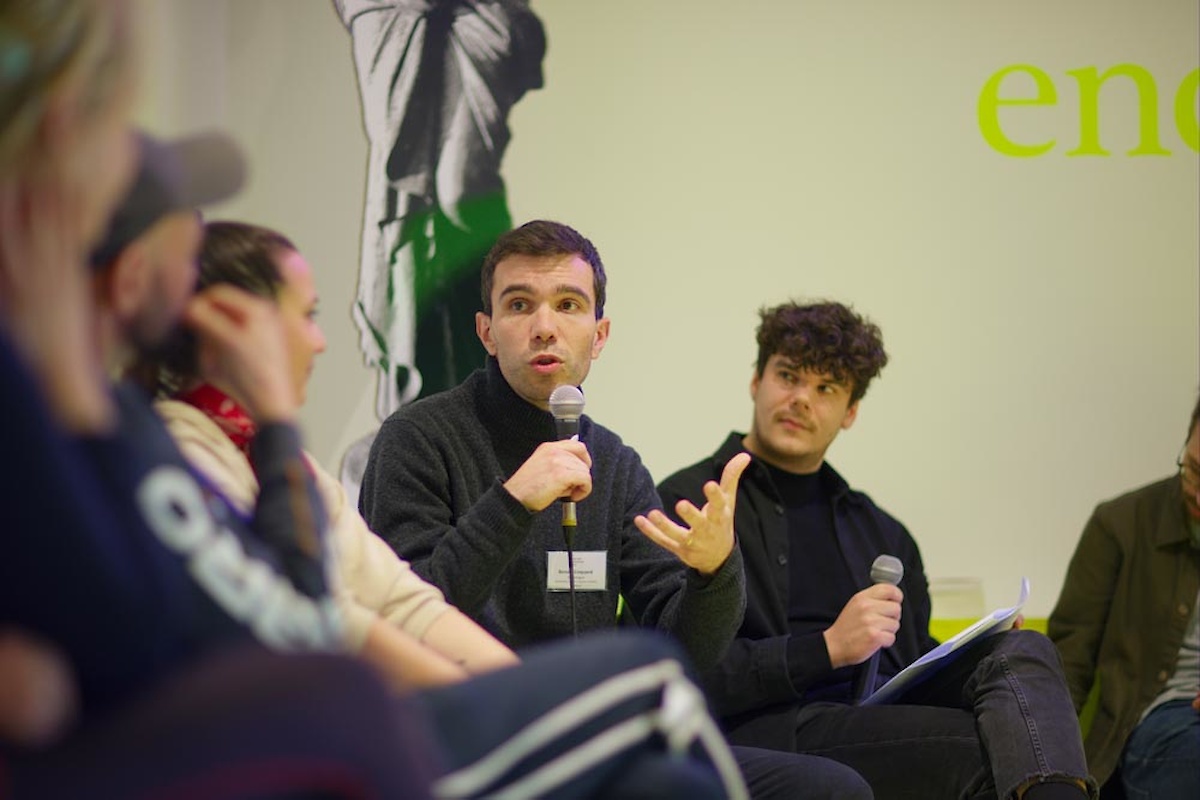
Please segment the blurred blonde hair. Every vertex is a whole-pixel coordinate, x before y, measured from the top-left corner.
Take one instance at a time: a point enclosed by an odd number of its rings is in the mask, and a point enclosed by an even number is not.
[[[132,68],[130,16],[127,0],[4,0],[0,5],[0,178],[7,177],[37,155],[36,146],[39,126],[44,118],[48,100],[61,91],[79,87],[79,108],[87,115],[108,107]]]

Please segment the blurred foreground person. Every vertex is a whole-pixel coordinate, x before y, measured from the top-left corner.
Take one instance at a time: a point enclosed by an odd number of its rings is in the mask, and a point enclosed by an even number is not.
[[[122,0],[11,0],[0,6],[0,367],[0,438],[9,454],[4,473],[4,556],[0,563],[0,765],[6,797],[146,796],[273,797],[354,797],[366,792],[422,791],[430,777],[432,760],[424,746],[410,748],[409,774],[396,767],[406,752],[394,746],[380,759],[379,732],[353,740],[328,723],[312,724],[313,703],[296,701],[321,688],[331,719],[354,718],[356,727],[379,724],[385,741],[402,742],[403,716],[378,714],[385,690],[360,664],[319,655],[281,665],[261,650],[203,654],[163,648],[155,614],[175,601],[162,579],[160,558],[139,534],[125,525],[133,498],[111,494],[82,453],[84,439],[99,447],[116,446],[117,418],[97,350],[87,255],[103,235],[112,209],[130,184],[135,148],[127,126],[135,88],[130,10]],[[343,775],[340,784],[309,771],[316,758]],[[294,767],[284,773],[267,768],[285,762]]]

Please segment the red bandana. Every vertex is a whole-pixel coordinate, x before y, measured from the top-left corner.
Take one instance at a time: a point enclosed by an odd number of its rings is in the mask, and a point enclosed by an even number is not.
[[[211,418],[244,454],[249,455],[249,444],[258,431],[255,424],[248,414],[237,402],[220,390],[209,384],[204,384],[194,389],[180,394],[177,399],[194,406]]]

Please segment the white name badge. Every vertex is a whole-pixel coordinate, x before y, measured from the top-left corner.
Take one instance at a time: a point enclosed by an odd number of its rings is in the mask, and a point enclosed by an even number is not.
[[[607,551],[578,551],[573,553],[575,591],[605,591],[607,587]],[[547,556],[547,590],[553,592],[570,591],[570,579],[566,551],[548,551]]]

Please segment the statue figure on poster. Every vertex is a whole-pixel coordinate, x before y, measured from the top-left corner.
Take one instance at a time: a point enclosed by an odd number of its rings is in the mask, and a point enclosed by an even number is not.
[[[406,402],[455,385],[484,361],[484,352],[474,332],[481,261],[495,238],[512,226],[499,166],[509,140],[507,114],[526,91],[542,86],[541,64],[546,45],[543,27],[526,0],[334,0],[335,9],[350,33],[369,148],[358,288],[353,313],[365,359],[378,373],[375,411],[381,421]]]

